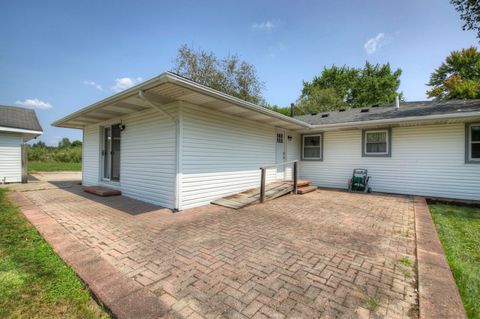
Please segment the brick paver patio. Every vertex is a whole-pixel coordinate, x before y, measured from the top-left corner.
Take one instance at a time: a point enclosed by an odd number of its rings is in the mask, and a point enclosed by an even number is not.
[[[78,239],[127,275],[156,294],[169,309],[171,317],[186,318],[357,318],[379,317],[404,318],[417,316],[416,274],[412,267],[401,263],[400,259],[405,256],[415,263],[415,240],[413,198],[404,196],[370,195],[321,190],[302,196],[289,195],[262,205],[255,205],[237,211],[215,206],[207,206],[178,213],[124,197],[101,198],[82,192],[79,185],[67,188],[27,191],[23,194]],[[373,311],[377,302],[380,306]]]

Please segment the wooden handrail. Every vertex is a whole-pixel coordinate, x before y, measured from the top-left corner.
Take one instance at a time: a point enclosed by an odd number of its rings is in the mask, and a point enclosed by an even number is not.
[[[264,204],[265,198],[266,170],[272,168],[283,165],[284,166],[291,164],[293,164],[293,193],[297,195],[298,186],[297,188],[298,180],[298,164],[299,160],[295,160],[287,162],[286,162],[265,166],[260,168],[261,172],[260,198],[260,202]]]
[[[273,168],[278,166],[291,164],[297,162],[298,164],[299,160],[292,160],[294,161],[285,162],[276,164],[272,164],[267,166],[260,167],[260,169],[268,169]]]

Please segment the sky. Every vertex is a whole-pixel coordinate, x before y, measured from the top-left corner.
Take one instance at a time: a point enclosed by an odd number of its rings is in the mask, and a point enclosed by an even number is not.
[[[265,84],[263,95],[269,103],[286,106],[298,98],[304,81],[309,81],[325,67],[333,65],[362,66],[367,60],[373,63],[390,63],[392,67],[403,69],[400,88],[407,101],[425,100],[429,77],[451,51],[478,44],[474,31],[462,31],[462,21],[448,0],[414,0],[288,1],[155,1],[151,0],[125,1],[116,0],[48,1],[0,0],[0,104],[35,108],[45,134],[37,138],[55,146],[61,138],[81,139],[81,130],[57,128],[50,126],[53,121],[140,82],[172,69],[177,50],[183,44],[215,53],[219,57],[236,54],[243,60],[255,66],[259,77]]]

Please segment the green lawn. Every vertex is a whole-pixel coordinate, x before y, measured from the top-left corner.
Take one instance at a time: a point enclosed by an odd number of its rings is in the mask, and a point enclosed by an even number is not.
[[[75,274],[53,251],[34,228],[6,198],[6,189],[0,189],[0,318],[108,318],[108,314],[99,308],[97,304],[93,301],[89,292]]]
[[[82,167],[81,168],[81,163],[72,163],[52,162],[28,162],[28,170],[29,172],[38,171],[44,171],[48,172],[55,171],[81,171]]]
[[[446,254],[449,264],[454,276],[469,318],[474,319],[480,319],[480,208],[475,208],[437,204],[429,205],[438,233]]]

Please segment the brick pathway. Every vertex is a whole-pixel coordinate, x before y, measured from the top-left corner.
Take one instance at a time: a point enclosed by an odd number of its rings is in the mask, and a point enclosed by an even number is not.
[[[81,192],[79,185],[64,189],[49,189],[22,193],[78,239],[127,275],[156,294],[169,308],[171,317],[180,318],[357,318],[379,317],[398,318],[417,317],[416,275],[412,267],[399,261],[403,256],[415,262],[415,238],[413,201],[412,197],[355,194],[321,190],[302,196],[289,195],[262,205],[251,206],[237,211],[215,206],[207,206],[174,214],[168,210],[123,197],[101,198]]]

